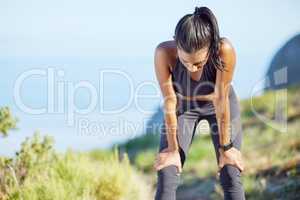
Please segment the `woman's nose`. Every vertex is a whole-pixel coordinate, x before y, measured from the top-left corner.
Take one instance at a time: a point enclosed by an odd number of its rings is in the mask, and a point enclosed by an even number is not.
[[[193,65],[191,65],[190,70],[192,72],[194,72],[198,70],[197,66]]]

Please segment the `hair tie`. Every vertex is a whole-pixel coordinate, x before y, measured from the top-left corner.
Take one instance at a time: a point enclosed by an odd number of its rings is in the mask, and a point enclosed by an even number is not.
[[[201,13],[202,8],[200,7],[195,7],[194,15],[195,14],[196,15],[200,15]]]

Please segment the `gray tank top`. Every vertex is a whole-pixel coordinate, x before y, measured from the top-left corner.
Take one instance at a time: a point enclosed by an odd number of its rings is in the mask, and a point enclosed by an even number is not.
[[[215,114],[215,109],[213,104],[211,101],[189,100],[182,98],[182,96],[187,96],[206,95],[214,92],[214,88],[216,80],[216,69],[211,65],[207,62],[204,66],[203,71],[201,77],[198,81],[192,79],[188,71],[184,65],[180,61],[177,56],[175,66],[173,67],[171,72],[172,78],[173,87],[176,93],[177,97],[177,115],[181,114],[188,110],[193,110],[198,112],[202,115],[208,115]],[[236,107],[238,102],[233,88],[231,84],[230,86],[229,98],[231,105],[234,103]]]

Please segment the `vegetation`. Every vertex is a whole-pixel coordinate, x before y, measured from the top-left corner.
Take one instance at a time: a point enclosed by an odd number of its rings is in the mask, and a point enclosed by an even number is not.
[[[60,154],[53,149],[54,139],[48,136],[42,136],[37,132],[31,138],[27,138],[22,144],[20,149],[13,158],[0,157],[0,200],[26,199],[35,200],[69,199],[100,200],[126,200],[153,199],[153,195],[156,185],[156,173],[152,168],[159,144],[159,134],[147,134],[131,140],[123,144],[117,145],[110,150],[94,150],[87,152],[76,152],[70,149],[66,153]],[[241,106],[243,126],[243,138],[242,151],[246,167],[242,177],[247,199],[286,199],[290,200],[299,199],[300,183],[300,116],[299,87],[292,86],[286,91],[269,91],[262,95],[246,100],[241,101]],[[223,195],[218,179],[215,153],[210,135],[197,132],[195,136],[185,163],[182,176],[182,181],[178,189],[178,199],[222,199]],[[10,129],[16,129],[17,119],[13,118],[8,108],[0,108],[0,130],[3,136],[7,136]],[[282,129],[277,127],[287,127]]]
[[[7,107],[5,107],[0,109],[0,134],[2,134],[2,136],[7,136],[8,132],[10,129],[14,129],[16,128],[17,118],[13,118],[9,108]]]
[[[107,151],[96,150],[89,152],[75,152],[69,149],[65,154],[57,154],[53,148],[54,141],[52,137],[46,136],[42,137],[40,133],[36,132],[32,138],[27,138],[22,144],[20,149],[13,158],[0,157],[0,199],[3,200],[58,200],[81,199],[88,200],[130,200],[149,199],[150,190],[142,174],[136,171],[130,164],[127,154],[124,154],[122,159],[119,158],[119,153],[117,149],[109,152]]]
[[[246,167],[242,177],[247,199],[299,199],[300,183],[300,118],[299,87],[293,86],[287,90],[269,91],[260,96],[241,101],[241,106],[243,126],[243,138],[242,151]],[[182,183],[178,189],[178,199],[211,199],[222,199],[222,191],[218,180],[216,160],[214,149],[210,136],[199,132],[196,133],[184,166],[182,177]],[[122,145],[130,149],[126,152],[140,152],[133,155],[131,161],[138,169],[143,171],[151,177],[153,182],[153,187],[155,187],[155,173],[151,168],[158,150],[158,146],[151,148],[144,149],[139,146],[129,145]],[[286,122],[287,129],[277,129],[282,126],[282,121],[276,121],[276,116]],[[133,144],[138,141],[134,139],[127,144]],[[255,112],[263,117],[265,118],[258,118]],[[151,140],[156,140],[157,136],[155,134]],[[143,141],[142,136],[138,140]],[[288,97],[286,102],[284,96]],[[263,119],[269,119],[264,122]]]

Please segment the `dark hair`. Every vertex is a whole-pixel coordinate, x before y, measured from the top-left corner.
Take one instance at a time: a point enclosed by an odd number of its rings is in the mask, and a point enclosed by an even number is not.
[[[195,7],[195,10],[193,14],[187,14],[180,19],[176,26],[174,38],[177,46],[183,50],[188,53],[192,53],[205,47],[209,47],[209,55],[208,62],[212,64],[216,68],[223,70],[224,68],[224,64],[219,55],[219,42],[220,40],[218,24],[216,18],[210,9],[206,7]]]

